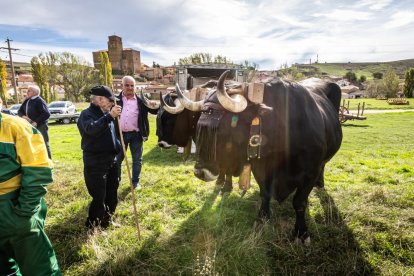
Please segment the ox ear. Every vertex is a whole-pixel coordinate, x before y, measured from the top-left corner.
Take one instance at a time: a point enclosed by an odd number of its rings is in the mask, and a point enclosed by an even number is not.
[[[268,114],[272,112],[273,110],[273,108],[266,105],[262,103],[258,105],[258,112],[259,116],[263,116]]]

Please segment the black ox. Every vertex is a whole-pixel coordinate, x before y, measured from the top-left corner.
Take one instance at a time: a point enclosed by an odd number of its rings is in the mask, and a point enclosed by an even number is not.
[[[245,98],[247,90],[244,85],[238,94],[229,95],[226,91],[224,81],[228,72],[225,72],[219,79],[216,92],[211,94],[200,106],[202,111],[197,127],[197,159],[194,171],[195,176],[205,181],[215,180],[219,172],[219,168],[231,171],[234,176],[239,175],[245,165],[250,164],[254,176],[260,187],[261,203],[258,217],[266,219],[270,218],[270,200],[272,196],[280,203],[294,191],[293,204],[296,215],[294,234],[303,244],[310,244],[310,239],[305,219],[305,213],[309,195],[314,186],[324,187],[324,166],[339,149],[342,141],[342,130],[338,119],[341,91],[338,85],[317,79],[309,79],[299,84],[278,79],[274,79],[264,83],[262,102],[255,103]],[[184,96],[178,91],[180,98]]]
[[[163,148],[169,148],[173,145],[181,147],[191,147],[191,140],[195,141],[196,128],[198,120],[201,114],[200,110],[197,106],[203,102],[203,100],[198,102],[180,101],[175,93],[169,93],[163,97],[160,94],[160,99],[161,107],[158,112],[157,117],[157,127],[156,134],[158,137],[158,145]],[[221,192],[230,192],[232,189],[232,174],[222,170],[217,178],[216,185],[221,188]],[[196,99],[205,98],[205,95],[209,89],[217,85],[217,81],[212,80],[194,89]]]

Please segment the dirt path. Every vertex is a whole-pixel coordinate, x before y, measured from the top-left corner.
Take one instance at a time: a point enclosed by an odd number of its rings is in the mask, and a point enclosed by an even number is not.
[[[414,109],[408,110],[404,110],[393,109],[389,110],[366,110],[365,109],[364,114],[368,114],[383,113],[390,113],[407,112],[414,112]],[[356,110],[350,110],[350,113],[356,114],[359,112]]]

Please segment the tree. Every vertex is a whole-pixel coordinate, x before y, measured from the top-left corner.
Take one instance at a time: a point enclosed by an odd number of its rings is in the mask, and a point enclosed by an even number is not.
[[[6,66],[2,59],[0,57],[0,96],[3,100],[4,103],[7,109],[8,92],[7,94],[6,80],[7,76]]]
[[[63,53],[59,54],[59,72],[60,84],[64,87],[65,91],[66,97],[76,102],[87,99],[87,93],[93,85],[97,85],[99,78],[99,74],[97,74],[93,67],[90,66],[84,59],[73,54],[68,52]]]
[[[44,57],[42,60],[43,64],[48,67],[47,68],[47,80],[49,88],[49,96],[51,101],[56,101],[58,98],[56,87],[58,84],[58,54],[52,52],[48,52]]]
[[[385,92],[386,90],[383,81],[379,80],[372,80],[367,83],[366,91],[366,95],[371,98],[376,98],[374,97],[380,96],[385,97],[386,93]]]
[[[383,77],[383,73],[379,72],[375,72],[372,74],[374,79],[382,79]]]
[[[179,65],[200,64],[209,64],[213,62],[217,64],[234,64],[228,58],[224,56],[218,55],[213,58],[211,54],[207,53],[194,53],[188,57],[180,58],[178,62]]]
[[[399,90],[399,78],[396,74],[394,70],[391,68],[389,68],[385,74],[383,79],[383,83],[385,88],[385,93],[386,97],[395,97],[396,94]]]
[[[344,78],[346,78],[349,82],[354,83],[357,81],[357,78],[355,73],[351,71],[349,71],[345,74]]]
[[[99,63],[99,79],[100,83],[110,87],[112,87],[113,79],[112,71],[112,67],[110,62],[109,59],[108,54],[105,50],[105,52],[100,52],[98,59]]]
[[[40,89],[40,95],[46,102],[50,102],[50,99],[48,91],[49,91],[48,86],[47,78],[48,74],[47,69],[43,64],[41,58],[37,57],[33,57],[31,60],[31,70],[33,77],[34,80],[39,87]]]
[[[359,82],[362,83],[366,81],[367,79],[365,75],[361,75],[359,79]]]
[[[410,68],[410,69],[406,71],[405,75],[405,79],[403,91],[406,98],[412,98],[414,95],[414,68]]]

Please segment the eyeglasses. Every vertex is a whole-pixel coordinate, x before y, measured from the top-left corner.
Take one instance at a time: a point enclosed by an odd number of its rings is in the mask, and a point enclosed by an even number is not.
[[[134,87],[134,85],[132,84],[124,84],[125,87]]]

